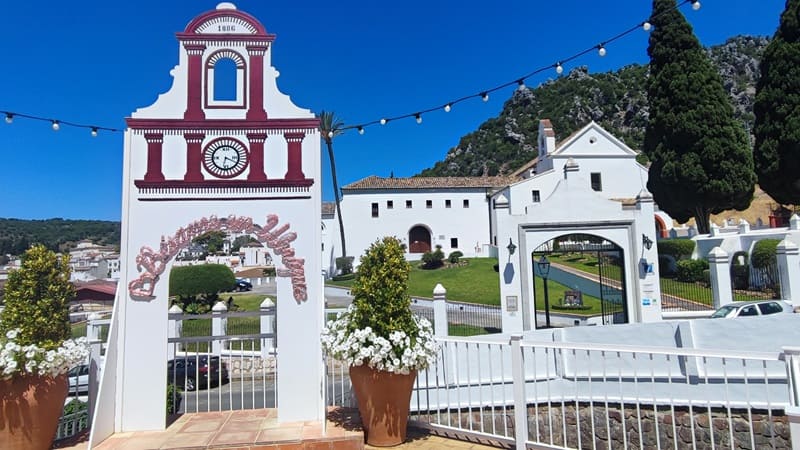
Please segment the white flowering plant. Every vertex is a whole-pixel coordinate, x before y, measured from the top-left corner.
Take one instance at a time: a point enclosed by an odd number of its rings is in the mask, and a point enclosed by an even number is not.
[[[20,329],[9,330],[4,336],[0,336],[0,379],[8,379],[15,376],[24,375],[58,376],[68,372],[71,368],[84,362],[89,357],[89,350],[87,341],[85,337],[66,340],[58,347],[49,351],[34,344],[22,345],[16,342]]]
[[[4,295],[5,307],[0,314],[0,379],[29,375],[56,376],[66,373],[69,369],[85,361],[89,352],[86,338],[71,339],[71,329],[69,320],[68,303],[75,295],[74,287],[70,281],[69,255],[59,256],[42,245],[34,245],[23,254],[21,268],[9,272]]]
[[[379,336],[370,326],[350,330],[351,318],[354,308],[352,304],[345,312],[338,313],[337,318],[328,322],[323,331],[322,340],[323,350],[330,356],[350,366],[359,366],[365,364],[374,369],[403,374],[408,374],[411,370],[424,369],[435,361],[437,349],[430,322],[424,318],[413,316],[418,332],[414,337],[401,330],[391,331],[387,337]]]
[[[354,297],[353,304],[325,326],[321,337],[323,349],[326,354],[351,366],[366,365],[377,370],[405,374],[414,370],[426,368],[435,361],[437,349],[430,322],[412,314],[407,289],[410,266],[404,257],[404,250],[399,240],[393,237],[386,237],[371,245],[361,259],[351,291]]]

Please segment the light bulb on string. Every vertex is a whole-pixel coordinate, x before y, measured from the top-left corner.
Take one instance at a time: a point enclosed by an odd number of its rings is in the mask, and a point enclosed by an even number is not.
[[[650,22],[646,21],[642,23],[642,29],[647,32],[648,32],[651,30],[652,26]]]
[[[7,124],[11,124],[13,121],[13,114],[11,113],[6,113],[5,120],[5,121]]]
[[[692,9],[696,11],[700,9],[701,5],[700,1],[696,0],[693,0],[692,5]]]
[[[483,92],[480,94],[482,99],[484,102],[488,102],[489,98],[489,96],[487,92]]]
[[[449,103],[444,106],[444,111],[446,112],[450,112],[451,110],[451,104]]]
[[[388,121],[387,119],[383,118],[379,120],[381,125],[385,125]]]
[[[60,125],[58,121],[57,120],[53,120],[51,125],[53,130],[56,131],[57,131],[60,129]]]
[[[332,130],[327,133],[328,138],[333,138],[334,136],[334,132]]]
[[[420,113],[416,113],[418,114],[415,114],[415,119],[418,124],[421,124],[422,122],[422,117]]]
[[[360,135],[363,135],[365,131],[363,127],[358,125],[357,130]]]
[[[600,57],[604,57],[606,54],[607,53],[604,44],[600,44],[597,48],[598,48],[598,54]]]
[[[517,79],[518,89],[522,89],[526,87],[525,86],[524,79],[519,79],[518,81]]]
[[[97,137],[98,135],[98,128],[96,127],[92,127],[91,130],[91,136],[93,137]]]
[[[560,75],[561,74],[563,73],[563,67],[560,62],[558,63],[557,63],[555,67],[556,73]]]

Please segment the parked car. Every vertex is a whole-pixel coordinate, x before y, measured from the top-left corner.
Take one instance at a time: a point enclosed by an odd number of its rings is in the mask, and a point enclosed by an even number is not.
[[[68,371],[69,393],[71,395],[75,395],[83,393],[88,393],[89,389],[89,365],[85,364],[81,364],[81,365],[74,367]]]
[[[167,368],[168,383],[173,383],[179,388],[188,391],[205,388],[227,383],[229,380],[228,370],[224,362],[221,362],[219,356],[203,355],[190,355],[183,357],[179,357],[168,361]]]
[[[252,290],[253,287],[252,283],[246,280],[242,279],[236,279],[236,284],[235,282],[234,290],[241,292],[244,291],[248,291]]]
[[[721,307],[710,316],[712,318],[727,318],[740,317],[759,316],[783,313],[793,313],[793,307],[786,302],[779,300],[764,300],[760,301],[756,301],[734,302]]]

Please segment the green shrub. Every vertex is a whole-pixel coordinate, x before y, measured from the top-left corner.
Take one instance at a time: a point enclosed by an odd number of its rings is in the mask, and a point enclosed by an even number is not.
[[[274,267],[267,267],[262,270],[262,276],[265,277],[272,277],[276,276],[276,268]]]
[[[776,253],[776,248],[780,241],[777,239],[764,239],[756,242],[752,250],[751,263],[754,268],[763,269],[777,264]]]
[[[657,241],[657,247],[659,255],[668,255],[673,257],[677,261],[690,258],[695,248],[695,241],[687,238],[680,238],[676,239],[662,239]]]
[[[4,295],[5,308],[0,315],[0,332],[5,337],[6,331],[17,328],[21,329],[15,343],[24,346],[34,344],[46,350],[58,348],[63,342],[71,337],[68,307],[69,302],[76,294],[70,279],[69,255],[60,256],[43,245],[34,245],[22,255],[22,264],[20,268],[9,272]]]
[[[335,259],[335,263],[337,270],[340,275],[345,275],[349,274],[353,272],[353,263],[354,257],[348,256],[346,257],[338,257]]]
[[[180,410],[180,406],[182,401],[182,394],[175,384],[169,383],[167,387],[167,394],[166,411],[167,415],[176,414]]]
[[[422,257],[423,269],[435,269],[443,266],[444,254],[442,250],[440,245],[437,245],[435,250],[432,252],[425,252]]]
[[[674,258],[670,255],[658,255],[659,265],[659,273],[660,277],[669,278],[674,278],[676,275],[676,262]]]
[[[747,262],[748,260],[748,253],[744,251],[739,251],[733,254],[730,270],[731,278],[734,289],[744,290],[749,288],[750,266]]]
[[[462,256],[463,258],[463,253],[460,251],[452,251],[448,257],[448,261],[453,264],[457,264],[459,261]]]
[[[704,271],[708,271],[709,267],[708,261],[704,259],[698,259],[694,260],[691,259],[687,260],[681,260],[677,262],[677,280],[684,282],[693,282],[706,281],[707,277],[704,275]]]
[[[170,272],[169,285],[169,296],[177,296],[175,303],[180,305],[185,312],[201,313],[209,311],[219,298],[218,293],[232,289],[235,283],[235,276],[230,268],[221,264],[202,264],[198,265],[174,267]]]
[[[62,413],[63,416],[67,416],[85,411],[87,412],[80,417],[77,422],[77,430],[82,430],[87,428],[89,419],[88,414],[88,403],[75,398],[69,401],[64,407]]]
[[[335,281],[345,281],[355,279],[356,275],[355,273],[349,273],[347,274],[334,276],[333,279]]]

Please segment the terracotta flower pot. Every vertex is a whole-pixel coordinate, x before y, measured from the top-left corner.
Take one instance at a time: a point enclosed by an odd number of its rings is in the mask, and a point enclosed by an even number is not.
[[[46,450],[50,449],[57,430],[58,422],[63,410],[64,404],[68,391],[67,374],[56,377],[44,376],[17,376],[7,380],[0,380],[0,449],[15,449]]]
[[[349,371],[351,380],[358,402],[359,410],[366,438],[366,443],[373,446],[385,447],[399,445],[405,441],[411,394],[417,371],[412,371],[407,375],[397,374],[373,369],[365,365],[350,367]]]

